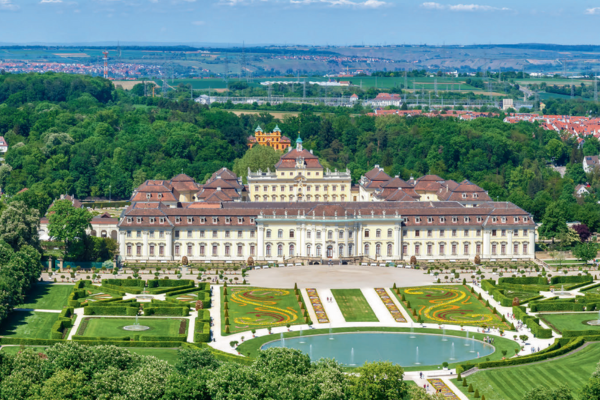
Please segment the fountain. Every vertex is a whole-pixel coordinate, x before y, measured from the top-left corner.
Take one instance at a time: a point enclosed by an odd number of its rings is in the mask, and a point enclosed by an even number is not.
[[[561,290],[559,291],[555,291],[554,294],[561,296],[573,296],[571,292],[567,291],[564,290],[564,285],[561,285]]]
[[[419,360],[419,350],[417,345],[416,350],[416,360],[415,365],[420,365]]]
[[[312,362],[312,343],[309,347],[309,358]]]
[[[136,299],[141,300],[151,300],[155,297],[152,295],[146,294],[146,289],[145,286],[141,295],[139,295],[135,296]]]
[[[355,366],[354,359],[354,348],[351,349],[350,358],[350,364],[348,365],[352,366]]]
[[[303,332],[302,328],[300,328],[300,332],[299,335],[300,339],[299,343],[302,344],[306,343],[303,340],[302,336]]]
[[[469,343],[467,340],[467,342],[463,345],[467,347],[471,345]],[[469,333],[467,330],[466,335],[466,339],[468,340],[469,338]]]
[[[442,341],[448,341],[448,339],[446,337],[445,331],[445,327],[442,326],[443,336]]]
[[[410,338],[413,339],[415,338],[414,333],[413,321],[412,323],[411,321],[411,333]]]
[[[588,326],[589,325],[597,326],[600,325],[600,311],[599,309],[598,318],[597,320],[592,320],[587,322]]]
[[[471,353],[475,353],[475,337],[473,336],[471,340],[472,344],[472,346],[470,352]]]
[[[451,345],[451,352],[449,360],[453,361],[456,360],[455,355],[454,341]]]
[[[144,331],[150,329],[150,327],[146,326],[139,325],[138,318],[137,314],[135,317],[135,322],[133,325],[129,325],[122,328],[125,330],[130,331]]]
[[[285,348],[285,340],[283,334],[283,332],[280,333],[280,338],[282,345],[283,348]]]
[[[329,340],[334,340],[332,333],[332,331],[331,322],[329,325]]]

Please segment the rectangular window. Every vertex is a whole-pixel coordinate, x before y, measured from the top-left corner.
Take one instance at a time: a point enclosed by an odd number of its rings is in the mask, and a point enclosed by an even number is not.
[[[515,229],[513,233],[514,233],[514,236],[519,236],[519,230],[517,229]]]
[[[142,247],[143,246],[140,245],[136,246],[136,254],[137,256],[141,256],[142,254]]]
[[[243,247],[240,245],[238,245],[237,248],[237,256],[242,256],[243,254],[243,249],[242,251]]]
[[[159,256],[164,256],[164,248],[166,248],[162,245],[160,246],[159,247]]]
[[[250,238],[255,238],[255,231],[250,231]]]
[[[129,229],[127,232],[127,237],[130,238],[132,237],[131,231]]]
[[[420,230],[415,230],[415,237],[420,237]]]
[[[403,246],[403,255],[405,255],[405,257],[408,253],[408,247],[405,243]]]
[[[492,230],[492,236],[495,237],[497,236],[496,231],[497,230]]]
[[[339,232],[339,239],[343,239],[344,237],[344,232],[345,231],[341,230]]]
[[[193,234],[191,230],[188,230],[187,233],[187,238],[193,238]]]
[[[433,245],[429,244],[427,246],[427,256],[432,256],[432,246]]]
[[[200,238],[205,238],[205,231],[201,230],[203,231],[200,231]]]
[[[466,244],[465,242],[464,247],[464,255],[468,255],[469,253],[469,244]]]
[[[420,245],[416,244],[415,247],[415,255],[418,256],[420,255]]]
[[[519,248],[518,244],[514,244],[513,253],[516,255],[518,255],[518,246]]]
[[[218,232],[216,231],[212,231],[212,236],[213,238],[217,238],[218,236]]]
[[[230,247],[229,245],[225,245],[225,256],[228,256],[226,257],[230,256]]]
[[[503,237],[507,236],[506,235],[506,231],[507,230],[503,229],[501,231]]]
[[[218,247],[217,245],[213,245],[212,248],[212,256],[217,256],[218,254]]]
[[[481,244],[476,244],[476,254],[479,255],[481,254]]]
[[[445,246],[444,244],[440,244],[439,247],[439,252],[441,256],[443,256],[445,252]]]
[[[427,237],[433,237],[433,232],[432,230],[428,230],[427,233]]]
[[[159,231],[159,238],[164,238],[165,234],[164,231]]]
[[[492,244],[492,254],[495,255],[497,254],[497,246],[496,244]]]
[[[470,230],[466,229],[464,231],[464,237],[469,237],[469,231]]]
[[[175,238],[178,239],[179,239],[180,235],[180,232],[179,231],[175,231]]]
[[[174,251],[175,255],[175,256],[179,256],[180,254],[180,247],[179,245],[175,245]]]
[[[149,237],[152,238],[156,237],[155,236],[155,235],[154,231],[150,231],[149,233]]]
[[[205,247],[204,245],[200,245],[200,256],[204,257],[205,255]]]
[[[139,238],[143,237],[142,236],[142,235],[141,231],[137,231],[136,233],[136,237]]]
[[[150,252],[149,250],[150,256],[154,256],[155,254],[155,247],[154,245],[150,245]]]
[[[442,229],[440,231],[440,237],[444,237],[445,235],[445,231],[446,230]]]
[[[528,245],[527,243],[523,243],[523,253],[524,255],[528,254]]]
[[[231,231],[227,230],[225,232],[225,238],[230,238],[230,232]]]
[[[478,229],[476,231],[476,236],[481,236],[481,231],[482,230]]]
[[[457,246],[456,244],[452,244],[452,255],[457,255]]]
[[[252,245],[250,247],[250,256],[255,256],[255,247],[256,246]]]
[[[457,235],[457,231],[458,230],[454,229],[452,231],[452,237],[456,237]]]
[[[507,245],[503,244],[501,246],[501,255],[506,255],[506,246]]]
[[[243,233],[242,231],[238,231],[237,237],[239,238],[243,238]]]
[[[192,245],[188,245],[187,248],[187,256],[192,256],[193,254],[193,249]]]

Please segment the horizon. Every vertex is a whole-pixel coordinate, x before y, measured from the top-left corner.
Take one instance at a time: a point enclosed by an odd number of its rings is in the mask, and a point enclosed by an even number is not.
[[[275,45],[330,46],[406,44],[436,46],[447,44],[462,45],[501,43],[509,44],[542,42],[560,45],[578,45],[584,36],[588,42],[600,16],[600,8],[589,2],[563,8],[564,3],[554,0],[543,2],[539,0],[523,3],[515,0],[495,1],[486,0],[464,3],[446,0],[409,2],[398,0],[156,0],[143,3],[134,3],[124,0],[98,0],[80,3],[64,0],[0,0],[0,15],[4,16],[2,42],[28,46],[34,43],[108,43],[120,41],[125,43],[210,43],[223,45],[239,43]],[[600,39],[594,39],[589,45],[600,45]],[[77,42],[72,41],[73,36],[80,38]]]

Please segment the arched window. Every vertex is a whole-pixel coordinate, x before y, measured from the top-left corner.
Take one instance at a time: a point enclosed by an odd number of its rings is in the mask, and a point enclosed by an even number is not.
[[[285,195],[281,195],[281,197],[280,195],[281,201],[285,201]]]
[[[269,228],[266,232],[266,238],[271,238],[271,231]]]
[[[284,230],[280,229],[278,231],[278,238],[283,238],[283,231]]]
[[[295,232],[294,230],[290,230],[289,235],[290,238],[294,238],[295,236]]]
[[[306,253],[308,257],[312,256],[311,253],[311,245],[307,245],[306,248],[307,252]]]
[[[445,246],[442,242],[439,246],[439,255],[443,256],[445,251]]]
[[[470,244],[466,243],[464,245],[464,255],[469,255],[469,245]]]
[[[275,201],[273,202],[277,201],[277,196],[276,195],[272,195],[272,201]]]
[[[255,201],[257,201],[258,202],[260,198],[260,196],[259,195],[255,195]]]
[[[376,231],[376,238],[381,238],[381,231],[382,230],[378,229]]]
[[[332,199],[334,202],[337,201],[337,195],[332,195]]]
[[[369,255],[369,251],[370,249],[369,244],[365,244],[364,247],[364,253],[367,257]]]
[[[102,238],[106,238],[107,236],[107,232],[108,231],[105,230],[101,231],[101,236]]]
[[[212,249],[212,256],[217,256],[218,254],[218,246],[215,244],[213,244]]]
[[[132,254],[132,245],[128,244],[127,247],[127,256],[131,256]]]
[[[344,202],[345,200],[345,195],[341,195],[341,201]]]
[[[320,201],[320,195],[315,195],[315,201],[318,201],[316,202]]]
[[[278,245],[277,249],[277,253],[278,257],[283,257],[283,245],[279,244],[281,245]]]
[[[177,244],[175,246],[175,256],[179,256],[180,254],[180,246],[181,245]]]
[[[321,255],[321,245],[317,245],[316,248],[316,257],[320,257]]]
[[[339,257],[343,257],[344,255],[344,247],[343,245],[339,245],[338,254]]]
[[[293,244],[292,243],[289,247],[289,256],[292,257],[296,254],[294,252],[295,248]]]
[[[289,199],[290,201],[294,201],[294,195],[289,195]]]
[[[329,230],[331,231],[328,231],[328,235],[327,238],[329,239],[333,239],[333,231]]]
[[[206,245],[202,244],[200,246],[200,256],[203,257],[205,256],[205,246]]]
[[[267,244],[266,249],[266,255],[267,257],[271,257],[271,245],[269,244]]]
[[[387,247],[387,257],[392,256],[392,252],[393,246],[390,244],[388,244]]]
[[[266,195],[263,196],[264,201],[268,201],[268,196]]]
[[[348,256],[352,256],[353,254],[353,246],[354,248],[353,244],[349,244],[348,247]]]
[[[376,256],[380,257],[381,255],[381,244],[377,244],[376,247]]]
[[[311,195],[307,195],[307,201],[312,201],[312,196]]]

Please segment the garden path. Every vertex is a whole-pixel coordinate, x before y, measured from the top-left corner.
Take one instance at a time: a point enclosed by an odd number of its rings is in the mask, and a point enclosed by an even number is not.
[[[194,341],[195,325],[195,321],[198,315],[198,311],[193,310],[195,311],[190,311],[189,321],[188,325],[188,329],[187,342],[189,343],[193,343]]]
[[[387,324],[395,324],[395,321],[392,315],[383,302],[379,296],[373,288],[361,288],[361,291],[378,319],[380,323]]]
[[[469,398],[458,388],[451,382],[450,378],[441,378],[441,379],[448,387],[459,399],[464,400],[469,400]]]
[[[35,312],[56,313],[60,313],[63,311],[61,310],[51,310],[41,309],[23,308],[15,308],[14,311],[30,312],[34,311]]]
[[[318,289],[317,291],[324,307],[330,322],[333,326],[335,324],[346,323],[345,319],[330,289]],[[331,302],[327,301],[328,298],[330,298]]]
[[[80,324],[83,319],[84,315],[84,309],[85,308],[81,307],[79,308],[75,308],[74,312],[74,316],[75,320],[72,328],[71,329],[67,338],[67,340],[72,340],[72,336],[75,335],[79,328]]]
[[[320,324],[317,317],[307,292],[306,293],[306,289],[300,289],[300,291],[303,297],[310,320],[314,323],[312,324],[318,328],[319,328],[325,325],[326,324]]]
[[[387,288],[386,289],[387,294],[390,298],[398,308],[404,317],[406,321],[410,324],[411,320],[409,313],[406,311],[404,307],[394,294],[391,289]]]

